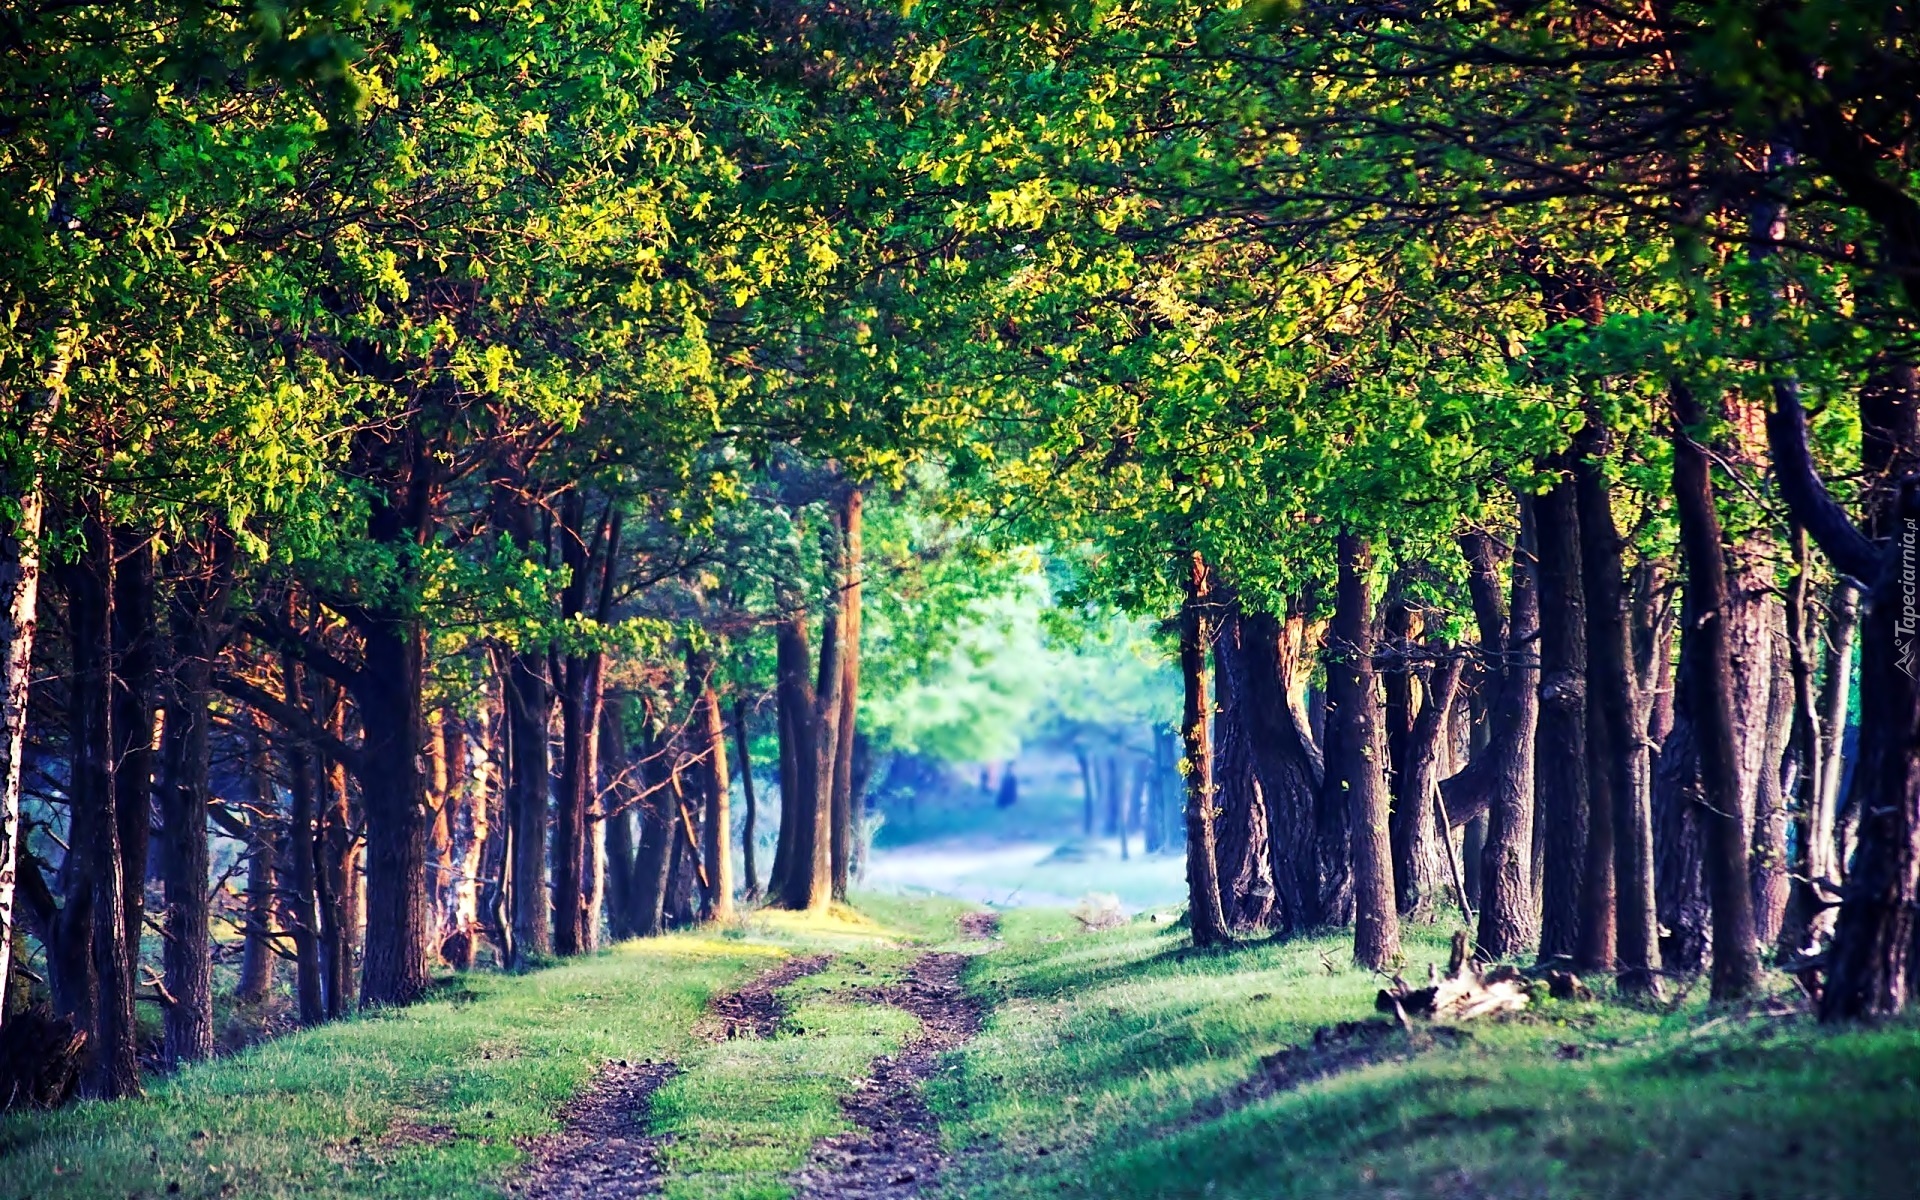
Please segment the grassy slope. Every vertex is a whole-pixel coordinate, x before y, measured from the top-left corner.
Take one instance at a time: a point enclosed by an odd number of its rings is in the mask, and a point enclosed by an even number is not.
[[[144,1101],[81,1104],[59,1113],[0,1118],[0,1198],[130,1196],[468,1197],[500,1195],[499,1184],[524,1157],[516,1141],[555,1129],[554,1114],[607,1058],[674,1059],[687,1071],[660,1096],[662,1124],[688,1134],[669,1149],[683,1195],[773,1195],[816,1136],[841,1128],[835,1095],[879,1047],[903,1035],[897,1014],[872,1009],[799,1014],[803,1023],[836,1030],[839,1037],[806,1041],[806,1061],[779,1076],[756,1064],[741,1072],[742,1043],[712,1047],[691,1033],[711,996],[770,966],[791,949],[838,950],[880,972],[907,959],[899,941],[947,937],[958,905],[881,903],[868,906],[869,914],[811,918],[768,913],[726,936],[683,935],[622,945],[605,954],[525,976],[465,975],[433,1002],[292,1035],[155,1083]],[[422,1138],[408,1127],[454,1134]]]
[[[1911,1024],[1835,1035],[1816,1031],[1800,1018],[1705,1014],[1697,1002],[1673,1014],[1603,1005],[1549,1003],[1527,1020],[1477,1026],[1467,1044],[1346,1072],[1211,1118],[1195,1107],[1255,1072],[1262,1055],[1311,1040],[1316,1027],[1369,1016],[1377,981],[1350,967],[1344,938],[1257,945],[1214,956],[1182,953],[1182,937],[1145,921],[1099,936],[1074,935],[1057,914],[1021,913],[1009,920],[1009,946],[978,966],[972,982],[1001,1006],[959,1072],[936,1087],[935,1104],[960,1155],[947,1192],[964,1197],[1387,1197],[1836,1198],[1864,1200],[1920,1195],[1920,1030]],[[1445,952],[1430,936],[1409,947],[1416,971]]]
[[[1881,1200],[1919,1194],[1920,1027],[1824,1034],[1793,1018],[1653,1012],[1597,1004],[1549,1005],[1529,1020],[1478,1026],[1465,1044],[1345,1072],[1214,1117],[1210,1102],[1255,1072],[1262,1055],[1311,1041],[1314,1029],[1370,1015],[1374,978],[1348,967],[1344,938],[1255,945],[1222,954],[1192,955],[1179,934],[1148,920],[1090,937],[1057,911],[1007,913],[1005,943],[976,965],[969,982],[998,1005],[985,1034],[931,1088],[956,1156],[946,1191],[960,1197],[1567,1197]],[[466,976],[434,1003],[290,1036],[155,1085],[150,1099],[0,1119],[0,1197],[184,1196],[451,1197],[496,1195],[523,1155],[517,1141],[554,1129],[554,1113],[604,1058],[672,1058],[684,1068],[654,1103],[675,1197],[779,1198],[814,1140],[845,1128],[837,1097],[913,1027],[898,1011],[849,1003],[837,990],[894,977],[924,945],[950,939],[959,904],[868,897],[864,913],[812,918],[765,914],[723,937],[679,934],[523,977]],[[710,995],[750,977],[793,949],[838,952],[833,968],[786,989],[793,1013],[779,1037],[708,1044],[694,1032]],[[1444,953],[1437,937],[1421,936],[1409,950],[1415,972]]]

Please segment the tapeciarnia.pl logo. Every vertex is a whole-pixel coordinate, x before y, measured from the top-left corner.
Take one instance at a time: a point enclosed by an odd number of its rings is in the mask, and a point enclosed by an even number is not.
[[[1916,640],[1916,633],[1920,631],[1920,607],[1916,603],[1916,593],[1920,588],[1920,569],[1916,563],[1916,542],[1920,540],[1920,526],[1914,517],[1903,518],[1901,534],[1901,577],[1902,603],[1901,614],[1896,624],[1897,665],[1912,679],[1920,669],[1920,640]]]

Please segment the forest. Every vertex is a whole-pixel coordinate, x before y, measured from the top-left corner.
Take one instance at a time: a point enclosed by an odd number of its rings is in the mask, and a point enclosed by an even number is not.
[[[1902,0],[15,0],[0,30],[0,1196],[196,1196],[1889,1196],[1913,1194],[1920,979],[1920,12]],[[907,841],[971,853],[1016,827],[1053,844],[1057,883],[962,893],[884,863]],[[1108,896],[1112,840],[1126,871],[1177,870],[1180,903]]]

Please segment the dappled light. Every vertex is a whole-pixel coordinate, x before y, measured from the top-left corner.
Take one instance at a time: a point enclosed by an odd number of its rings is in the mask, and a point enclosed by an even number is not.
[[[632,1200],[1267,1200],[1892,1200],[1920,1178],[1920,102],[1917,0],[574,0],[252,0],[226,4],[11,0],[0,15],[0,1200]]]

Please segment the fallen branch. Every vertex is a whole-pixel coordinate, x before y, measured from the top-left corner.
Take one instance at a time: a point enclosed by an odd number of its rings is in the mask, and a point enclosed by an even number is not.
[[[1429,985],[1415,990],[1396,977],[1393,988],[1380,990],[1375,1004],[1378,1011],[1395,1015],[1402,1022],[1415,1015],[1443,1024],[1456,1024],[1490,1015],[1524,1010],[1529,1002],[1525,977],[1516,969],[1506,965],[1484,968],[1472,962],[1467,951],[1467,933],[1463,930],[1455,933],[1448,971],[1444,978],[1436,966],[1429,965]]]

